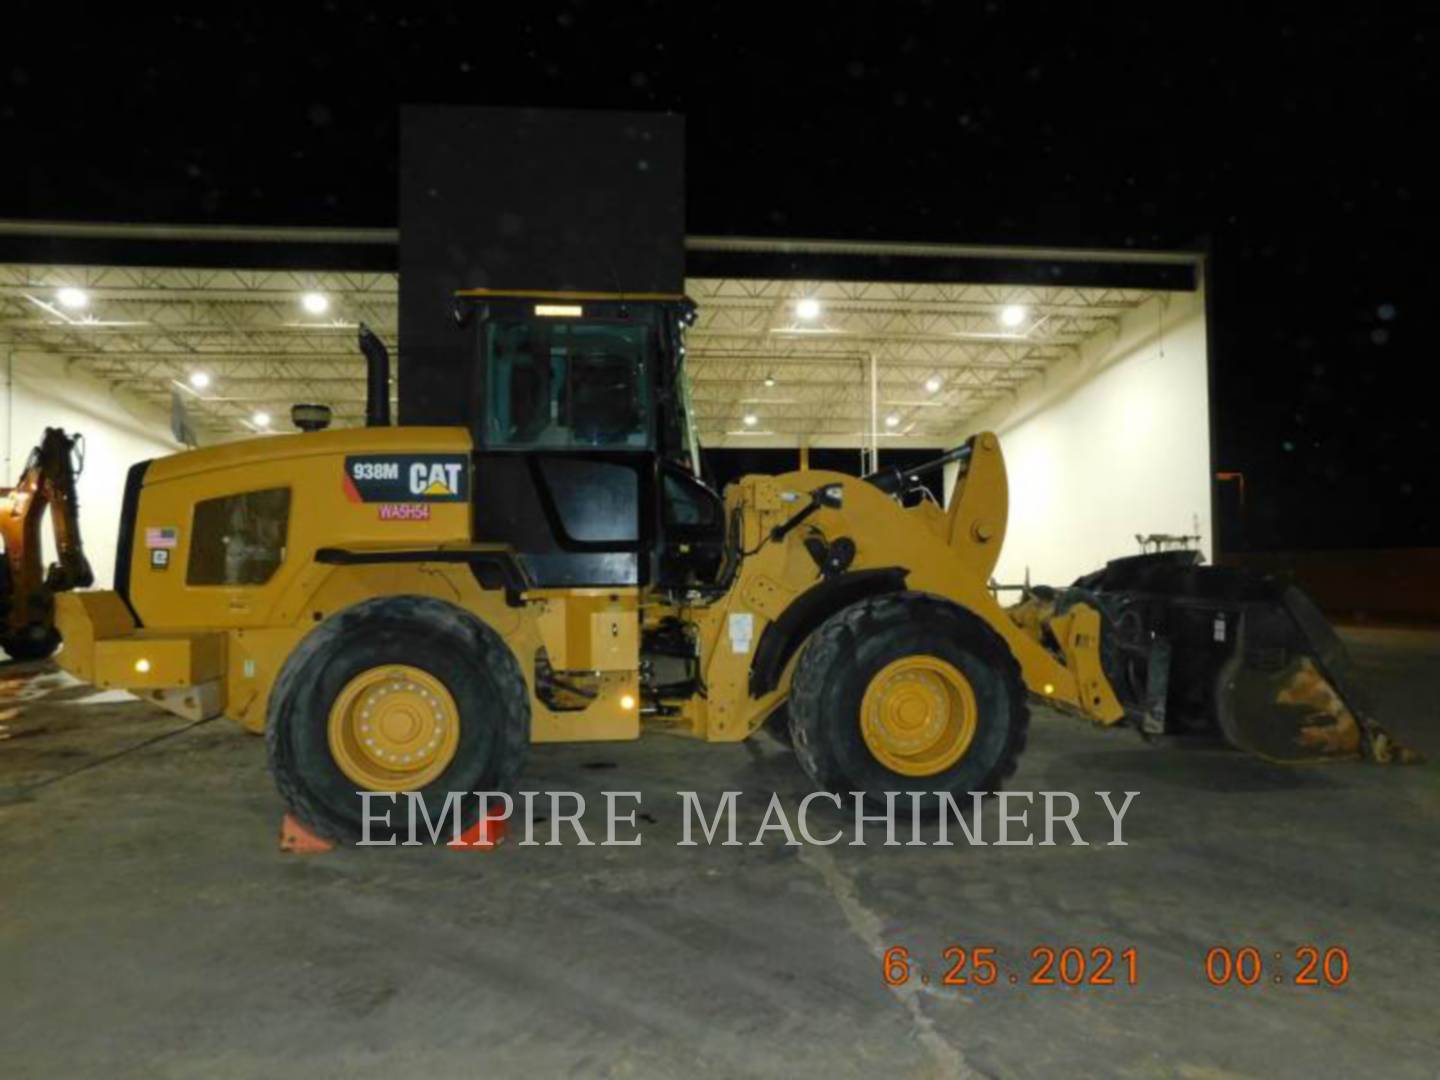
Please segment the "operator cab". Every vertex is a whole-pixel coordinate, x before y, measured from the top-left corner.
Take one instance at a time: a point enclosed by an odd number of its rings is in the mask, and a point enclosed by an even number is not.
[[[477,289],[457,293],[457,317],[469,334],[475,362],[468,413],[475,445],[474,538],[513,545],[536,587],[648,586],[682,588],[713,582],[722,561],[725,533],[723,503],[699,478],[699,458],[684,371],[684,330],[693,320],[694,304],[682,295],[629,296],[595,293],[507,292]]]

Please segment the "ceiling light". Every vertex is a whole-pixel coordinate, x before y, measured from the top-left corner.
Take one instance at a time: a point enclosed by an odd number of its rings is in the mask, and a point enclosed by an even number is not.
[[[88,306],[89,300],[88,294],[80,288],[67,286],[57,290],[56,298],[61,305],[70,309],[82,309]]]
[[[752,413],[746,413],[742,419],[744,424],[748,427],[754,427],[758,422],[758,417]]]
[[[901,418],[896,414],[893,413],[886,416],[885,421],[886,427],[891,428],[898,426]]]
[[[1021,324],[1026,317],[1026,309],[1019,305],[1008,305],[1002,309],[1000,316],[1001,322],[1008,327],[1015,327]]]
[[[932,376],[925,382],[925,388],[928,392],[933,394],[939,391],[942,385],[941,379],[937,376]]]
[[[767,388],[776,386],[776,379],[771,375],[767,375],[762,382]]]
[[[813,298],[803,298],[796,303],[795,310],[798,317],[809,320],[817,318],[821,311],[820,302]]]
[[[191,373],[188,380],[191,386],[197,390],[202,390],[207,388],[211,382],[211,378],[207,372],[197,370]]]
[[[316,315],[324,314],[329,309],[330,303],[329,299],[325,294],[318,292],[307,292],[301,298],[302,305],[308,313]]]
[[[271,423],[271,417],[269,413],[262,411],[256,411],[251,418],[253,424],[258,428],[268,428]]]

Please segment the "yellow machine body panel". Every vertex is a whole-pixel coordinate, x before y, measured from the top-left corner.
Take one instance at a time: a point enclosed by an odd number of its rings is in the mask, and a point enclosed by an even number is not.
[[[418,458],[468,455],[472,444],[464,428],[351,429],[248,440],[157,459],[148,469],[134,524],[129,563],[129,598],[142,626],[265,627],[288,621],[286,601],[306,592],[316,551],[339,544],[427,545],[470,541],[469,500],[376,502],[358,498],[347,478],[347,458],[401,452]],[[246,558],[223,541],[202,551],[198,546],[242,516],[254,520],[242,541],[256,549],[246,566],[226,566]]]
[[[96,650],[98,642],[132,633],[137,628],[132,614],[117,592],[98,590],[62,594],[56,597],[56,626],[62,635],[66,647],[60,659],[61,666],[82,681],[98,685],[96,667]]]
[[[215,631],[172,632],[138,630],[120,637],[102,638],[96,642],[94,650],[94,683],[102,687],[121,687],[136,690],[181,688],[195,686],[224,675],[226,634]]]
[[[680,729],[715,742],[746,738],[785,700],[798,649],[771,691],[754,698],[748,691],[756,647],[766,629],[821,580],[799,529],[781,542],[766,542],[768,533],[796,511],[796,494],[834,486],[842,490],[841,507],[820,509],[806,524],[829,538],[848,537],[857,551],[848,572],[893,568],[905,570],[905,588],[945,598],[981,617],[1004,641],[1017,660],[1029,692],[1107,725],[1121,720],[1124,711],[1099,669],[1099,618],[1093,610],[1082,608],[1066,627],[1064,663],[1014,623],[986,587],[1004,536],[1008,493],[999,440],[989,433],[977,437],[967,471],[959,478],[947,512],[926,503],[908,509],[862,478],[817,470],[744,478],[727,491],[728,506],[745,510],[741,547],[749,552],[725,597],[705,608],[681,609],[699,628],[708,696],[686,702]]]
[[[532,590],[526,599],[535,604],[539,629],[551,665],[558,670],[582,670],[602,672],[638,670],[640,654],[638,592],[635,588],[611,589],[578,588]]]

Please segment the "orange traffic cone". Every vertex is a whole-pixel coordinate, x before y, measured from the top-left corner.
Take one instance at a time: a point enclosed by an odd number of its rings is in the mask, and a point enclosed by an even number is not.
[[[464,831],[458,839],[447,844],[449,848],[459,850],[493,851],[504,839],[507,831],[507,824],[504,818],[485,816]]]
[[[298,854],[316,854],[331,851],[335,846],[334,842],[313,832],[290,813],[286,813],[282,820],[279,836],[279,847],[282,852]]]

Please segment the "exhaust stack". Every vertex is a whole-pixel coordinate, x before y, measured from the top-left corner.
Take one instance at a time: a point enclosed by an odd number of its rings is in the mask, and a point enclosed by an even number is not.
[[[366,427],[389,426],[391,422],[389,388],[390,357],[385,345],[377,335],[362,322],[359,326],[359,347],[367,363]]]

